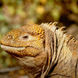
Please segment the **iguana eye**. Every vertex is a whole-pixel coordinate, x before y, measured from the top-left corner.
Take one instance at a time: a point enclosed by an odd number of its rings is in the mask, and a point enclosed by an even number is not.
[[[29,35],[25,34],[27,35],[23,35],[19,37],[20,40],[24,40],[25,41],[29,40]]]
[[[29,39],[29,35],[23,35],[25,36],[21,36],[22,40],[28,40]]]
[[[25,41],[31,40],[32,38],[33,37],[27,34],[24,35],[20,36],[19,39]]]
[[[21,38],[25,39],[29,39],[27,38],[30,36],[26,35]]]
[[[24,34],[26,35],[21,35],[19,38],[19,40],[26,41],[32,40],[36,39],[29,34]]]

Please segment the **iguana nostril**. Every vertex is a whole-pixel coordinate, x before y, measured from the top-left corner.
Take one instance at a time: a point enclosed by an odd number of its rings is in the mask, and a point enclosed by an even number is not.
[[[12,39],[14,37],[12,35],[8,35],[8,39]]]

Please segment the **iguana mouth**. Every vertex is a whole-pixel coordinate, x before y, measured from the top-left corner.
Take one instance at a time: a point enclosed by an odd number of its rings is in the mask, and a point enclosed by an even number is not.
[[[20,57],[25,56],[25,54],[17,51],[21,51],[25,49],[25,47],[15,47],[3,45],[1,45],[2,50],[3,49],[8,53],[14,56],[16,56]]]
[[[24,50],[26,48],[24,47],[13,47],[9,46],[1,45],[1,49],[2,47],[5,51],[10,50],[16,51],[17,50]]]
[[[3,45],[1,43],[1,48],[3,49],[8,53],[14,56],[22,57],[25,56],[35,57],[40,53],[38,53],[34,55],[35,54],[30,54],[29,52],[25,52],[24,49],[30,47],[35,48],[33,49],[38,49],[31,46],[23,47],[16,47]]]

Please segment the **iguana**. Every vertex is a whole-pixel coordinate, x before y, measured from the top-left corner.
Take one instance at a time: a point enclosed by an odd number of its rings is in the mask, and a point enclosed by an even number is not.
[[[56,26],[56,22],[52,23],[43,23],[39,25],[36,24],[23,26],[17,29],[15,29],[11,31],[2,38],[0,42],[1,44],[1,48],[3,48],[6,52],[15,57],[24,68],[26,72],[29,77],[30,78],[78,78],[78,41],[70,35],[67,35],[65,32],[64,27],[58,27],[58,23]]]

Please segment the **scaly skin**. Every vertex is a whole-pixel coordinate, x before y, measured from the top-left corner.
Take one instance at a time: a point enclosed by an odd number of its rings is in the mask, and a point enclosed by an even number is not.
[[[78,41],[73,38],[72,36],[68,35],[65,33],[63,32],[65,31],[63,27],[59,28],[55,25],[56,23],[51,24],[53,23],[47,24],[48,23],[44,23],[40,25],[35,24],[31,25],[27,25],[22,27],[18,29],[13,30],[4,36],[0,42],[1,43],[1,47],[7,52],[13,56],[17,59],[18,59],[19,63],[23,66],[26,72],[30,78],[78,78]]]

